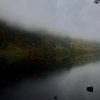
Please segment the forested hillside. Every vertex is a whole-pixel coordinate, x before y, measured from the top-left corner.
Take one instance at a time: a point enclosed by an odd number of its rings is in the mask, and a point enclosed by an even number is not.
[[[48,67],[46,66],[51,66],[52,64],[59,65],[63,63],[66,67],[66,63],[72,64],[72,63],[76,65],[82,63],[83,61],[84,63],[86,58],[90,60],[90,59],[94,52],[98,52],[100,51],[99,46],[100,48],[100,43],[92,42],[84,40],[78,39],[74,39],[69,37],[65,37],[49,35],[48,32],[44,31],[40,31],[28,32],[23,30],[19,30],[14,28],[8,27],[8,26],[4,24],[0,24],[0,57],[1,67],[3,64],[7,64],[20,63],[24,62],[24,63],[28,62],[32,64],[38,64]],[[84,59],[84,60],[81,60],[81,58]]]

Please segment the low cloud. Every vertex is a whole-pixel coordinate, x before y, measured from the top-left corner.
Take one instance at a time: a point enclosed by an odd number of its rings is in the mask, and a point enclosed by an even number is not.
[[[95,4],[93,0],[0,0],[0,19],[7,22],[9,24],[13,25],[17,25],[21,27],[22,28],[29,29],[27,30],[43,29],[55,32],[56,34],[61,32],[61,34],[66,35],[68,35],[74,37],[78,37],[87,39],[98,40],[100,39],[100,17],[100,4]]]

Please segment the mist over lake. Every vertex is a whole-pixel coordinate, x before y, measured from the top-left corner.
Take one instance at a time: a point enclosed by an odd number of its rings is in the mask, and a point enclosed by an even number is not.
[[[100,16],[100,0],[8,0],[10,1],[4,0],[0,0],[0,100],[100,100],[100,78],[99,80],[100,74],[100,22],[99,24]]]

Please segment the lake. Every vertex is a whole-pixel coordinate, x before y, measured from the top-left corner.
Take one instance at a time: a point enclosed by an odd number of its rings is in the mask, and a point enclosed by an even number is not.
[[[99,94],[100,92],[100,67],[99,56],[98,58],[96,54],[96,58],[95,56],[88,58],[91,60],[88,60],[84,61],[86,63],[83,63],[83,58],[81,56],[82,60],[80,58],[80,62],[78,65],[78,62],[74,64],[69,68],[67,68],[63,67],[63,63],[60,70],[55,70],[50,72],[46,72],[38,75],[31,75],[19,78],[12,75],[13,78],[8,78],[9,75],[5,73],[6,78],[3,80],[6,80],[3,84],[0,94],[0,100],[99,100],[100,96]],[[93,92],[87,91],[87,87],[93,87]],[[15,80],[13,79],[14,77],[15,79]],[[91,58],[93,59],[90,59]],[[20,71],[19,72],[20,74]],[[2,82],[1,83],[2,85]]]

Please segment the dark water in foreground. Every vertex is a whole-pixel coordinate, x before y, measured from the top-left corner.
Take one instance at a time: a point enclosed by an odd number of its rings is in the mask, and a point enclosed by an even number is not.
[[[7,85],[3,84],[3,87],[0,92],[0,100],[100,100],[100,66],[100,62],[93,62],[93,61],[87,64],[82,65],[78,65],[69,69],[63,69],[61,71],[57,71],[57,70],[52,72],[46,73],[41,76],[42,75],[39,75],[35,77],[31,75],[32,76],[25,77],[21,79],[20,80],[16,78],[16,81],[13,83],[9,85]],[[88,92],[86,88],[90,86],[93,86],[93,92]],[[12,81],[10,80],[8,79],[8,81]],[[63,64],[62,67],[63,68]]]

